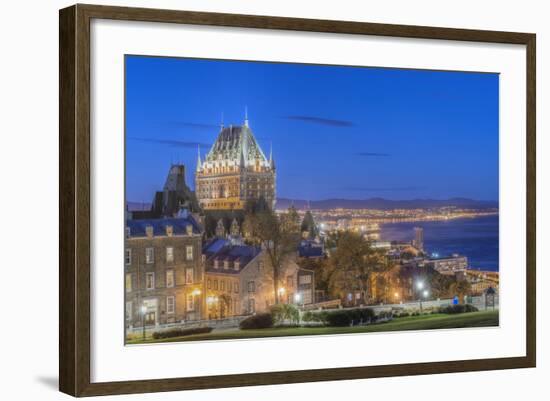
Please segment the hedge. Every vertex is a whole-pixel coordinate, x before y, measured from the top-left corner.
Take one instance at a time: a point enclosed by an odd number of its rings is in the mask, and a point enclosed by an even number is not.
[[[164,331],[153,332],[152,337],[154,339],[160,339],[185,336],[196,334],[203,334],[211,332],[213,329],[210,327],[196,327],[194,328],[175,328]]]
[[[240,323],[239,327],[244,330],[251,329],[259,329],[268,328],[272,327],[274,323],[273,316],[269,313],[258,313],[260,314],[253,315],[247,318]]]
[[[478,308],[470,304],[459,304],[455,305],[450,305],[443,307],[442,306],[439,310],[440,313],[452,314],[455,314],[473,312],[477,312]]]
[[[376,316],[374,310],[370,308],[359,308],[361,309],[338,310],[327,313],[326,318],[326,324],[329,326],[334,326],[338,327],[349,326],[353,324],[357,324],[369,322],[376,320]]]

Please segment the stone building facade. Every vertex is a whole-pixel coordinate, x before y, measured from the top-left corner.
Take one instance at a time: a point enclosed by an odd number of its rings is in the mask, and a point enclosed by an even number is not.
[[[266,312],[275,302],[275,291],[273,277],[273,269],[266,251],[260,247],[244,244],[242,237],[233,234],[225,237],[216,237],[203,246],[203,254],[205,258],[205,290],[208,314],[208,318],[218,318]],[[310,304],[315,302],[315,288],[314,271],[300,268],[296,262],[298,253],[293,253],[285,258],[279,281],[279,298],[281,303],[293,303],[301,306]]]
[[[204,271],[201,252],[202,238],[201,227],[192,215],[184,211],[175,218],[127,220],[124,258],[126,327],[152,326],[201,319],[204,314],[204,298],[202,294]]]
[[[246,118],[243,126],[236,126],[222,127],[217,139],[203,161],[199,151],[195,176],[196,196],[201,207],[205,210],[242,210],[248,201],[256,201],[263,198],[269,206],[274,207],[276,194],[275,183],[275,165],[271,154],[267,158],[255,138]]]

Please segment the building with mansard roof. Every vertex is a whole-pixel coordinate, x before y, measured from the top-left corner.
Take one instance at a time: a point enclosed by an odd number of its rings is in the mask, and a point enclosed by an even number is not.
[[[276,198],[275,177],[275,166],[271,151],[269,157],[265,156],[249,125],[248,118],[245,117],[244,125],[240,126],[221,127],[218,137],[203,161],[199,151],[195,176],[195,182],[196,196],[201,207],[205,210],[243,210],[248,201],[257,201],[263,198],[269,206],[274,207]]]

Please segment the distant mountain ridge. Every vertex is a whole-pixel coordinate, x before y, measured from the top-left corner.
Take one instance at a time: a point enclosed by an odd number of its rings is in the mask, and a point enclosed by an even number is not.
[[[345,199],[331,199],[311,201],[282,198],[278,198],[275,206],[279,209],[284,209],[293,205],[298,209],[307,209],[307,208],[324,210],[337,208],[352,209],[378,209],[382,210],[401,209],[430,208],[436,208],[450,206],[472,209],[485,209],[498,208],[498,201],[493,201],[477,200],[466,198],[452,198],[444,200],[434,199],[391,200],[380,198],[372,198],[359,200]]]
[[[452,198],[444,200],[434,199],[391,200],[380,198],[372,198],[359,200],[347,199],[331,199],[311,201],[296,199],[278,198],[276,204],[276,209],[285,209],[293,205],[298,209],[307,209],[307,208],[324,210],[337,208],[352,209],[377,209],[381,210],[404,209],[427,208],[436,208],[448,206],[471,209],[491,209],[499,207],[498,201],[493,201],[477,200],[466,198]],[[149,210],[151,207],[151,203],[145,202],[138,202],[128,201],[127,206],[129,211],[144,210]]]

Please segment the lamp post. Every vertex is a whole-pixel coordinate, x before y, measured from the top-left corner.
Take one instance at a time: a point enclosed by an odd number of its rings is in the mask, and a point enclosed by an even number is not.
[[[147,309],[148,308],[144,305],[141,306],[142,324],[142,339],[144,342],[146,337],[145,320],[145,316]]]
[[[418,292],[422,291],[424,288],[424,282],[422,281],[418,281],[416,284],[416,285]],[[419,301],[420,312],[421,314],[423,310],[422,301],[422,297],[425,291],[421,293],[420,292]]]
[[[428,290],[424,290],[422,293],[422,297],[425,299],[429,296],[429,292]],[[420,304],[420,310],[422,313],[422,299],[421,297]]]
[[[192,294],[198,301],[199,302],[195,301],[197,304],[198,305],[197,309],[198,319],[196,320],[201,320],[201,301],[199,297],[201,294],[201,290],[199,289],[195,289],[192,293]]]
[[[279,302],[280,302],[282,297],[283,297],[286,291],[287,290],[283,287],[280,287],[277,292],[278,292],[278,294]]]

